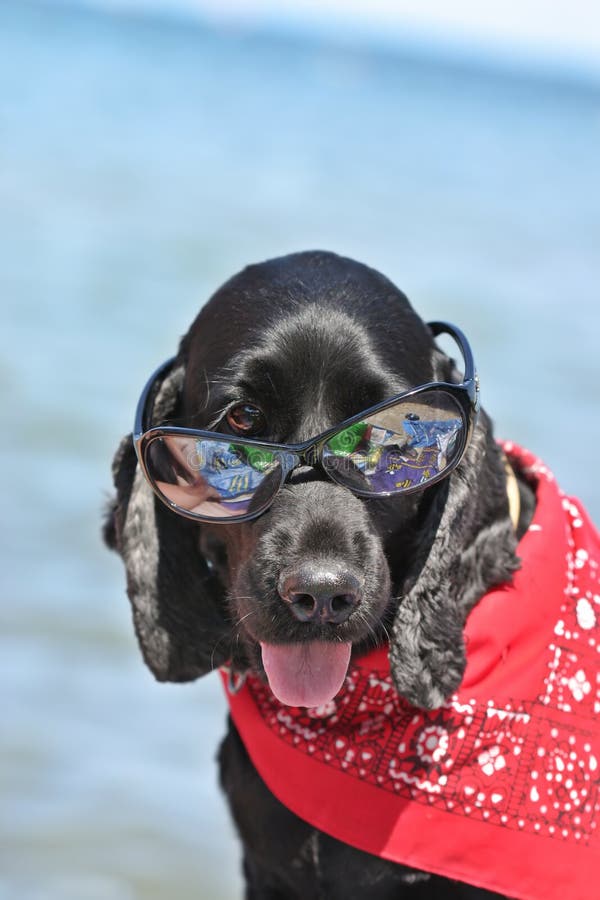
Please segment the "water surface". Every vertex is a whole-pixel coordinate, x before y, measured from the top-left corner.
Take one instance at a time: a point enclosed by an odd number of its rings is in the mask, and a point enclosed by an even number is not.
[[[110,489],[110,461],[120,436],[130,430],[137,396],[150,371],[173,350],[199,307],[219,284],[247,262],[316,246],[352,255],[384,271],[405,290],[423,316],[455,320],[469,335],[479,365],[484,401],[501,434],[526,444],[552,465],[565,489],[581,496],[600,519],[598,382],[600,199],[597,152],[600,141],[600,97],[593,85],[486,71],[398,49],[398,53],[337,49],[317,40],[282,38],[148,17],[127,18],[6,1],[0,8],[0,267],[2,315],[0,370],[5,436],[0,448],[5,476],[1,532],[3,587],[0,658],[4,669],[0,897],[23,900],[218,900],[240,896],[237,845],[216,785],[215,751],[226,713],[215,675],[189,686],[158,686],[144,668],[133,637],[120,562],[99,543],[100,512]]]

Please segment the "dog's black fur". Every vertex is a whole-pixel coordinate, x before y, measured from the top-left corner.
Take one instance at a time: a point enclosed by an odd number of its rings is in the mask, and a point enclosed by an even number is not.
[[[515,554],[517,536],[509,518],[504,465],[487,416],[483,412],[461,466],[445,480],[423,492],[400,498],[364,500],[328,480],[323,472],[309,467],[296,471],[265,514],[250,523],[199,526],[167,510],[140,480],[130,436],[124,439],[113,463],[117,496],[104,528],[107,542],[124,556],[136,630],[146,662],[159,680],[190,681],[227,662],[239,673],[250,670],[263,676],[259,642],[279,643],[339,639],[353,643],[355,654],[389,638],[392,673],[398,692],[419,708],[436,708],[460,685],[466,663],[462,631],[468,612],[489,587],[509,579],[519,564]],[[251,402],[263,411],[267,423],[261,439],[288,443],[306,440],[345,418],[408,387],[435,380],[456,381],[453,362],[436,347],[430,333],[398,289],[375,270],[329,253],[308,251],[249,267],[225,284],[203,308],[180,345],[174,382],[161,388],[154,407],[154,420],[225,431],[223,411],[234,402]],[[248,898],[467,898],[494,896],[485,891],[389,863],[344,845],[300,821],[274,798],[256,773],[232,723],[220,752],[221,779],[243,842]],[[359,602],[347,620],[337,625],[298,621],[278,592],[282,576],[303,567],[343,569],[359,583]],[[522,485],[522,531],[535,501]]]

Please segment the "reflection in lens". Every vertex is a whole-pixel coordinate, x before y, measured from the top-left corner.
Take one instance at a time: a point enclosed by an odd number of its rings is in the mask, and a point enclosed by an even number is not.
[[[398,493],[430,482],[449,468],[462,448],[465,425],[461,408],[451,395],[439,390],[434,390],[400,402],[337,433],[326,443],[323,453],[323,463],[333,478],[351,488],[374,494]]]
[[[156,487],[169,502],[191,513],[210,518],[233,518],[259,511],[267,504],[278,490],[281,479],[281,461],[277,452],[241,444],[234,444],[223,440],[201,439],[185,435],[171,435],[155,439],[147,446],[146,461],[148,471]]]

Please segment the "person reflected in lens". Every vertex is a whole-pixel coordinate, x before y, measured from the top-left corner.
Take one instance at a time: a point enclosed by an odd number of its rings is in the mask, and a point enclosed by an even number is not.
[[[197,442],[192,438],[173,436],[169,436],[154,441],[149,450],[152,467],[151,473],[157,487],[169,501],[188,511],[203,511],[204,504],[209,503],[217,508],[221,498],[219,491],[201,474],[197,449]]]
[[[210,439],[199,440],[182,436],[168,436],[154,442],[149,451],[156,485],[168,500],[189,512],[213,518],[224,518],[246,515],[250,507],[256,510],[279,485],[278,466],[273,453],[261,449]],[[276,488],[270,487],[275,482]]]

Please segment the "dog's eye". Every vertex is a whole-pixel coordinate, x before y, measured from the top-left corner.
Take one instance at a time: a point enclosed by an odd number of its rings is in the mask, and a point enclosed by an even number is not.
[[[250,404],[240,404],[231,408],[227,413],[226,417],[227,423],[231,429],[239,434],[251,435],[256,434],[263,430],[266,423],[265,418],[261,410]]]

